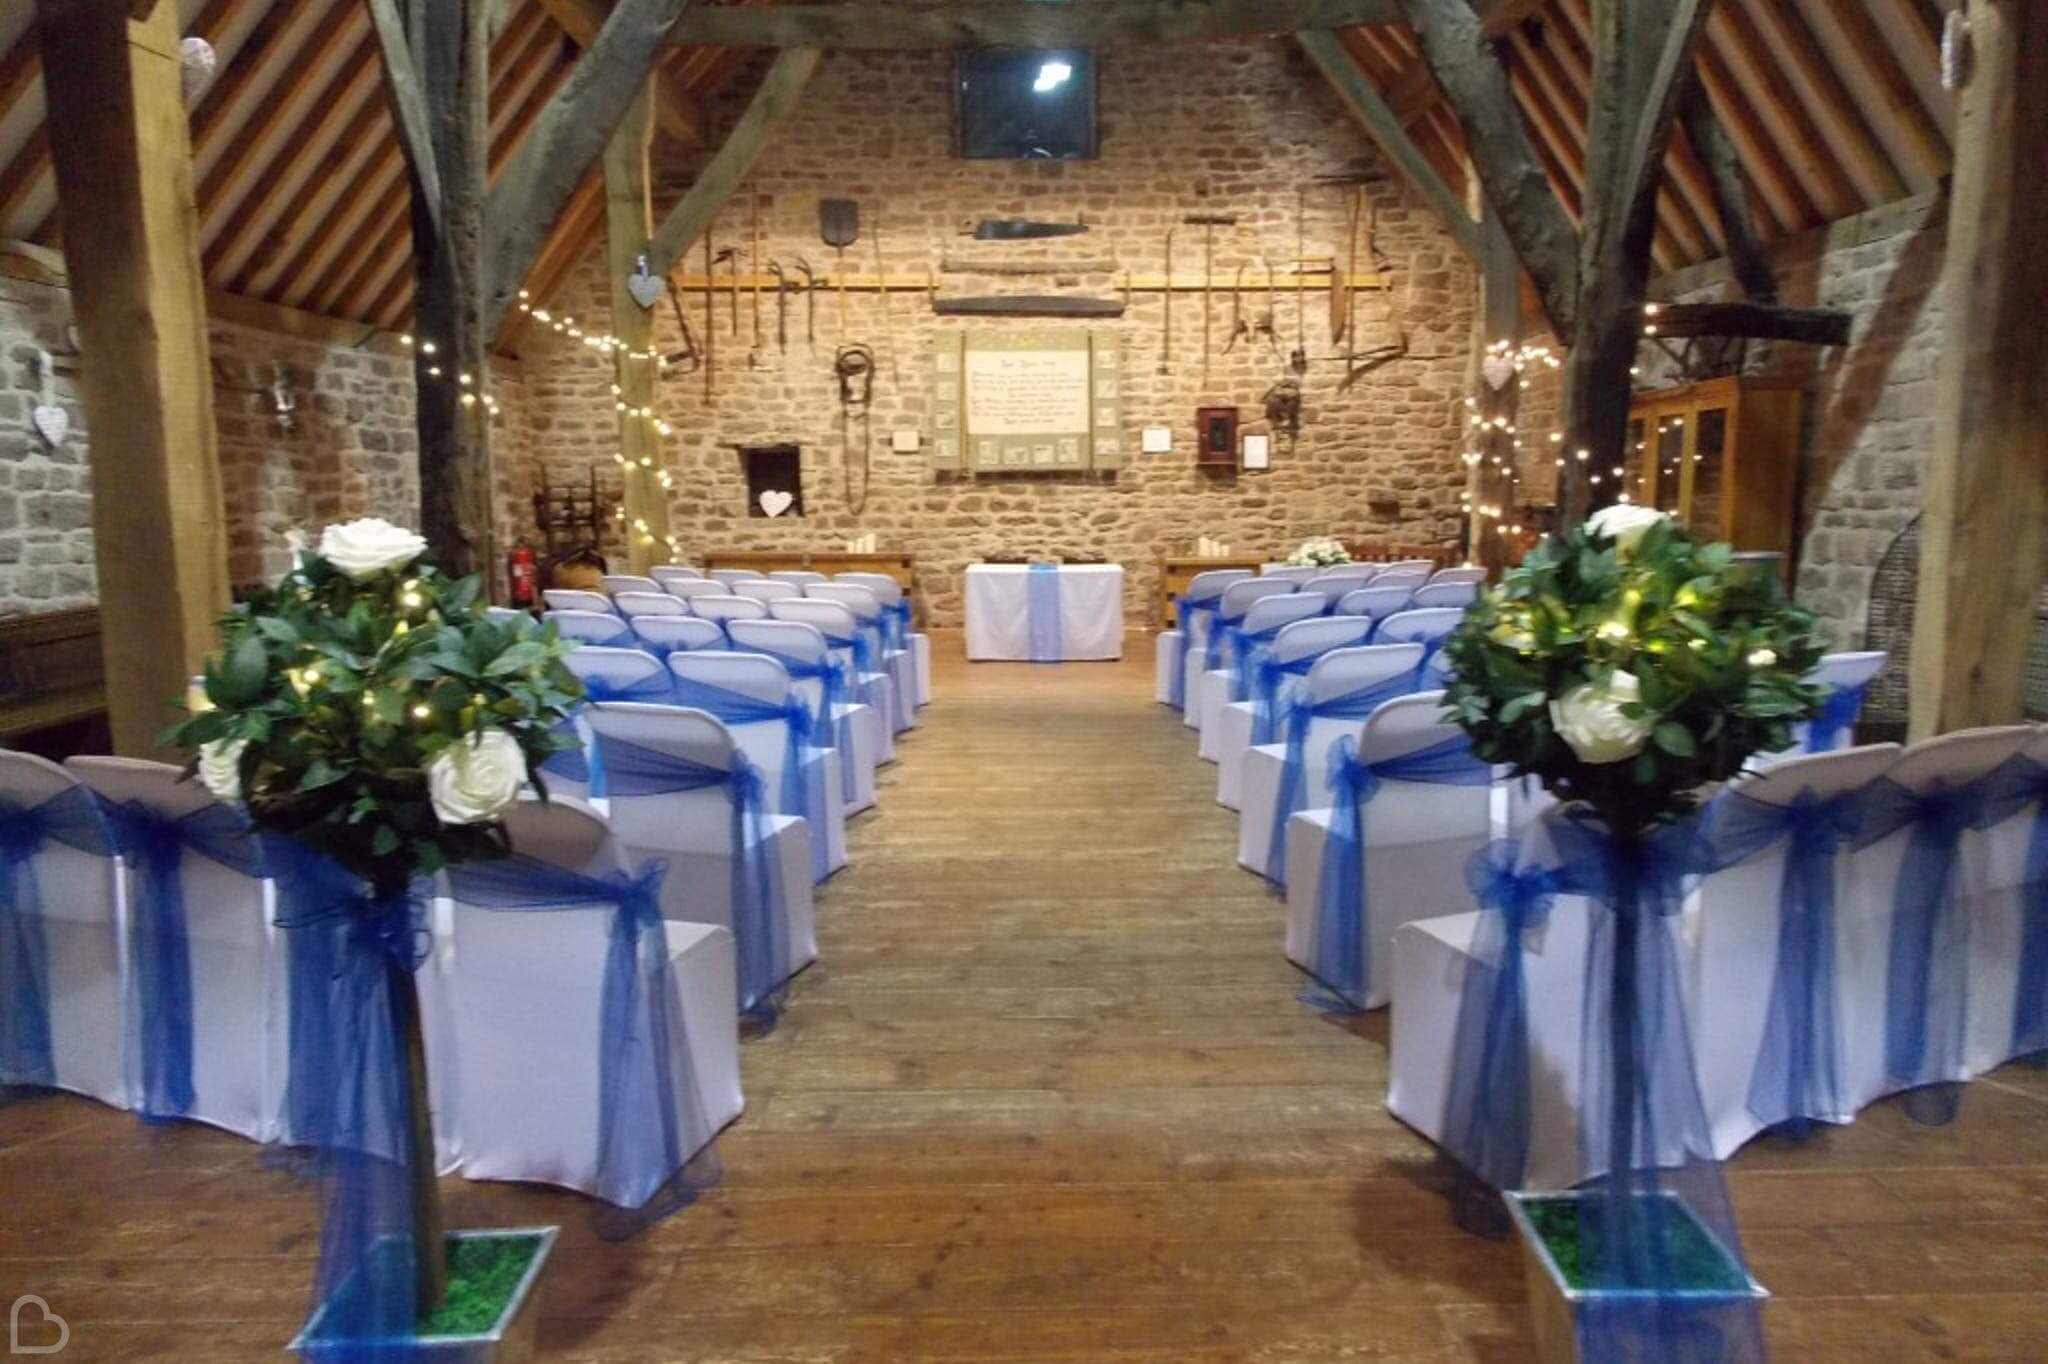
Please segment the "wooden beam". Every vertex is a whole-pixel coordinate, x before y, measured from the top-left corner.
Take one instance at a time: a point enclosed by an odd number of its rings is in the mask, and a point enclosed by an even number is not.
[[[828,50],[932,50],[986,47],[1067,48],[1148,45],[1392,23],[1400,19],[1396,0],[1301,0],[1286,6],[1266,0],[1120,0],[1116,3],[1046,4],[1033,0],[980,0],[976,4],[915,7],[887,4],[775,5],[758,8],[694,5],[669,30],[669,42],[680,45],[818,48]]]
[[[217,642],[216,623],[231,601],[187,115],[182,96],[176,5],[164,2],[143,22],[100,3],[42,0],[37,23],[58,192],[64,214],[75,320],[89,361],[81,368],[84,408],[91,439],[95,493],[93,507],[108,707],[114,750],[121,755],[167,757],[157,738],[174,714],[169,708]]]
[[[485,271],[482,323],[485,334],[495,333],[558,216],[624,116],[661,49],[664,34],[689,5],[689,0],[618,0],[593,44],[578,60],[489,192],[482,255]]]
[[[1492,212],[1498,216],[1536,288],[1554,333],[1567,337],[1573,333],[1577,314],[1580,270],[1578,237],[1528,137],[1503,64],[1465,0],[1397,0],[1416,35],[1424,55],[1464,129],[1466,144]]]
[[[657,66],[654,72],[655,120],[662,131],[689,146],[702,146],[706,140],[690,89],[670,71]],[[580,49],[587,49],[592,46],[609,12],[609,0],[541,0],[541,6]]]
[[[1846,346],[1851,336],[1851,315],[1834,309],[1786,307],[1755,301],[1655,304],[1653,313],[1646,318],[1645,330],[1657,336],[1678,339],[1704,336],[1783,340],[1826,346]]]
[[[1910,733],[1915,739],[1959,728],[2020,721],[2023,713],[2023,671],[2048,562],[2048,390],[2041,380],[2048,349],[2048,253],[2040,249],[2039,224],[2048,218],[2048,176],[2043,176],[2039,151],[2048,144],[2048,8],[2034,0],[1965,0],[1973,48],[1973,64],[1958,101],[1956,159],[1943,282],[1945,331],[1936,382],[1933,443],[1928,469],[1911,663]]]
[[[1550,0],[1483,0],[1479,5],[1482,31],[1488,37],[1504,36],[1516,26],[1542,12]]]
[[[442,191],[426,97],[414,59],[405,20],[398,12],[397,0],[368,0],[383,60],[386,87],[393,110],[393,120],[412,175],[417,183],[437,236],[444,232]]]
[[[654,273],[664,275],[674,268],[682,254],[713,220],[724,203],[744,181],[775,130],[791,112],[823,55],[817,49],[795,48],[778,53],[748,107],[733,128],[723,146],[661,222],[644,247]]]
[[[653,417],[644,414],[656,404],[660,364],[648,354],[656,347],[655,312],[632,298],[627,282],[644,252],[653,227],[648,147],[652,127],[649,106],[654,94],[651,89],[634,102],[606,150],[604,167],[611,330],[623,345],[612,353],[618,390],[622,492],[630,572],[645,574],[652,564],[668,562],[669,509],[659,432]]]
[[[1461,201],[1425,157],[1383,99],[1333,33],[1311,31],[1295,35],[1298,43],[1379,149],[1413,191],[1432,207],[1445,230],[1467,256],[1476,259],[1479,253],[1479,230]]]
[[[1681,98],[1680,117],[1688,139],[1706,169],[1722,231],[1722,245],[1745,294],[1754,302],[1775,303],[1778,296],[1775,275],[1756,230],[1739,155],[1717,117],[1702,85],[1695,76]]]

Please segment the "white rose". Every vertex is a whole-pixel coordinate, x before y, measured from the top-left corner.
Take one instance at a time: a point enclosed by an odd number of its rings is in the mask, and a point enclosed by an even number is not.
[[[462,825],[488,822],[497,818],[517,800],[520,789],[528,776],[523,753],[511,732],[491,729],[446,747],[427,764],[426,772],[432,804],[436,814],[443,824]]]
[[[240,762],[248,741],[244,739],[207,741],[199,747],[197,774],[203,786],[218,800],[226,802],[239,802],[243,796],[240,769]]]
[[[1628,558],[1650,526],[1666,519],[1665,514],[1642,504],[1620,503],[1603,508],[1590,516],[1586,522],[1588,529],[1602,533],[1615,540],[1619,557]]]
[[[1549,704],[1553,726],[1581,761],[1590,764],[1606,764],[1625,760],[1639,753],[1654,727],[1654,717],[1631,718],[1621,713],[1621,705],[1640,700],[1640,681],[1630,672],[1617,671],[1605,689],[1586,682]]]
[[[373,517],[326,527],[321,534],[319,555],[351,579],[365,581],[383,572],[403,567],[419,557],[426,549],[426,541],[416,533]]]
[[[303,531],[297,528],[290,528],[285,531],[283,538],[288,551],[292,557],[295,567],[299,557],[306,553],[310,546],[308,538]]]

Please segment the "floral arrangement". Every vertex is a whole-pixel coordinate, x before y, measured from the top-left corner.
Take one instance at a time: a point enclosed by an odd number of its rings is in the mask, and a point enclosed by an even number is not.
[[[1341,541],[1328,535],[1308,538],[1291,554],[1287,561],[1289,565],[1309,567],[1329,567],[1351,563],[1351,557]]]
[[[1455,675],[1445,695],[1449,714],[1469,733],[1476,756],[1537,777],[1560,799],[1588,802],[1618,836],[1631,837],[1690,812],[1700,786],[1735,776],[1753,753],[1789,747],[1794,723],[1815,714],[1822,690],[1801,681],[1822,655],[1812,615],[1787,601],[1770,572],[1736,565],[1728,544],[1698,544],[1663,514],[1634,504],[1606,508],[1562,537],[1545,537],[1501,583],[1482,594],[1444,646]]]
[[[299,548],[296,565],[279,583],[251,592],[222,622],[222,644],[168,741],[197,751],[196,774],[218,799],[245,804],[253,824],[312,846],[383,890],[449,865],[506,854],[501,816],[548,756],[570,741],[555,732],[582,689],[560,659],[570,646],[528,620],[498,623],[479,608],[477,579],[451,580],[421,561],[427,543],[409,530],[372,518],[325,528],[316,551]]]

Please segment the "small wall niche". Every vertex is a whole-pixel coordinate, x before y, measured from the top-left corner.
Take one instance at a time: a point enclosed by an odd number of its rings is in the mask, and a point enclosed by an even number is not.
[[[748,516],[762,518],[801,517],[805,515],[801,471],[800,447],[794,443],[741,446],[740,453],[747,480]]]

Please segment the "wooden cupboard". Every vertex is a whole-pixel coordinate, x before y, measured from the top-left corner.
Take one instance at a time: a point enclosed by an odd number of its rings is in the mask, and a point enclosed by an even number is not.
[[[1792,382],[1728,377],[1637,395],[1633,404],[1624,480],[1630,499],[1672,514],[1699,540],[1726,540],[1739,551],[1768,551],[1784,555],[1788,573],[1793,556],[1803,385]]]

